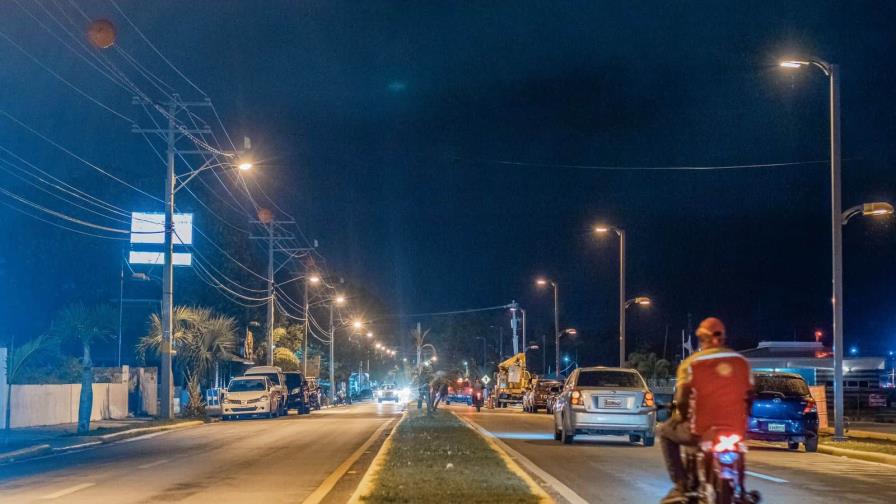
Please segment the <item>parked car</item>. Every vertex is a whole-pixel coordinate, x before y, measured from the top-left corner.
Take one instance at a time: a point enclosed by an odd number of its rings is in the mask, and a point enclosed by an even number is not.
[[[222,419],[227,420],[244,416],[263,415],[269,418],[278,416],[282,409],[283,397],[278,388],[265,376],[243,376],[232,379],[223,395],[222,402]]]
[[[287,371],[283,373],[285,377],[288,390],[287,403],[287,408],[296,409],[298,414],[307,414],[311,412],[308,383],[305,379],[301,372],[295,371]]]
[[[530,388],[525,393],[523,399],[523,412],[537,413],[539,409],[543,408],[547,409],[548,400],[550,396],[558,394],[562,386],[562,382],[551,380],[539,380]]]
[[[628,435],[630,442],[643,442],[644,446],[652,446],[655,440],[656,412],[654,398],[642,376],[635,369],[599,367],[575,369],[566,381],[554,407],[554,438],[566,444],[572,443],[575,435]]]
[[[458,403],[464,403],[468,405],[472,405],[472,386],[469,380],[460,379],[460,381],[452,383],[448,388],[448,395],[445,399],[445,404]]]
[[[288,390],[285,376],[280,367],[274,366],[255,366],[247,370],[243,376],[264,376],[268,378],[274,386],[277,392],[284,398],[288,397]],[[288,415],[287,400],[281,401],[279,414]]]
[[[385,401],[399,402],[400,398],[398,389],[393,385],[384,385],[376,391],[376,398],[378,403]]]
[[[747,439],[768,441],[787,442],[789,449],[797,449],[802,442],[807,452],[817,452],[819,420],[816,404],[804,379],[799,374],[775,372],[756,372],[754,376],[756,395],[752,406],[747,435]]]

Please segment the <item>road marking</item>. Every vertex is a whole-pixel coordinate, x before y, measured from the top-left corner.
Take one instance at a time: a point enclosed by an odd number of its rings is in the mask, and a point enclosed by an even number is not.
[[[157,460],[157,461],[138,466],[139,469],[146,469],[160,465],[171,460],[171,459],[166,458],[166,459]]]
[[[100,441],[95,441],[93,442],[89,442],[68,446],[61,447],[57,448],[53,448],[53,452],[59,452],[78,449],[84,448],[101,444],[103,443]]]
[[[783,479],[751,471],[745,471],[746,474],[753,477],[770,481],[777,483],[788,483],[788,481]]]
[[[124,439],[114,443],[127,443],[147,439],[151,438],[172,432],[174,432],[173,428],[172,430],[168,430],[151,433],[135,437]]]
[[[459,418],[475,429],[487,438],[493,440],[498,446],[519,463],[551,487],[553,491],[560,495],[571,504],[588,504],[588,501],[581,497],[570,488],[505,443],[489,431],[471,420],[458,415]]]
[[[368,439],[325,479],[317,489],[303,501],[303,504],[317,504],[321,502],[337,483],[352,466],[376,440],[387,427],[394,423],[394,418],[390,418],[374,431],[374,432]]]
[[[82,484],[76,485],[41,497],[41,499],[45,500],[49,500],[54,499],[65,496],[84,489],[95,485],[95,483],[84,483]]]

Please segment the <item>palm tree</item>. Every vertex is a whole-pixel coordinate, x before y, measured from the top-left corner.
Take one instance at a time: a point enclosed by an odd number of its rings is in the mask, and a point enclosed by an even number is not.
[[[45,333],[40,335],[17,347],[11,345],[10,352],[7,357],[7,384],[5,414],[5,442],[8,441],[8,434],[10,429],[12,384],[14,383],[19,373],[24,367],[27,362],[49,348],[57,344],[56,338],[49,334]]]
[[[411,331],[411,335],[414,339],[416,346],[416,365],[419,370],[422,366],[422,350],[426,336],[428,336],[431,330],[430,328],[425,331],[423,331],[420,324],[418,323],[415,329]]]
[[[78,434],[85,434],[89,432],[93,398],[93,376],[91,354],[91,346],[95,343],[112,337],[115,333],[117,313],[110,305],[99,305],[89,307],[79,302],[67,306],[62,309],[54,322],[52,331],[64,338],[73,338],[80,342],[82,349],[82,374],[78,416]]]
[[[231,317],[215,314],[207,308],[177,306],[174,312],[175,325],[172,342],[177,351],[177,367],[182,374],[188,390],[189,402],[186,409],[189,414],[199,414],[202,408],[201,385],[210,382],[210,373],[217,370],[219,362],[234,357],[238,345],[236,320]],[[148,350],[158,352],[162,342],[161,320],[156,313],[150,316],[150,331],[138,343],[137,350],[139,355],[144,356]]]
[[[645,353],[633,352],[629,357],[627,364],[628,367],[636,369],[640,372],[645,379],[665,379],[670,376],[671,364],[668,360],[659,358],[656,353]]]

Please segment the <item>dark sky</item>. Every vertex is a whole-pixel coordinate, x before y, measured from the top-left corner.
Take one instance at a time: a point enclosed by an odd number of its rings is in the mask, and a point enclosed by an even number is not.
[[[640,345],[661,345],[667,324],[675,336],[688,320],[716,314],[728,321],[736,347],[747,347],[761,339],[810,339],[815,327],[830,333],[830,185],[827,165],[708,171],[609,171],[558,167],[562,165],[642,166],[719,165],[827,160],[828,154],[826,80],[819,70],[788,71],[775,66],[781,57],[806,54],[842,65],[843,207],[867,201],[896,201],[894,103],[896,95],[894,8],[889,2],[491,2],[353,2],[121,1],[119,5],[170,60],[214,100],[231,134],[251,137],[257,154],[268,162],[252,175],[319,241],[332,269],[369,288],[402,314],[496,305],[516,299],[529,308],[532,328],[549,327],[551,296],[534,288],[533,278],[544,273],[560,282],[562,325],[578,327],[585,352],[615,353],[617,240],[595,238],[588,230],[600,221],[628,229],[629,295],[650,295],[655,305],[630,313],[630,337]],[[81,97],[0,39],[0,107],[95,162],[161,196],[162,167],[128,123]],[[892,222],[856,219],[844,230],[846,339],[867,354],[896,348],[894,300],[896,229]],[[0,29],[61,75],[127,116],[138,116],[128,94],[86,66],[12,2],[0,5]],[[108,2],[79,2],[90,17],[108,17],[120,27],[118,45],[177,88],[186,100],[200,96],[153,53]],[[0,117],[0,142],[70,180],[90,183],[84,168]],[[6,267],[8,275],[78,278],[78,264],[94,253],[113,256],[107,275],[117,289],[116,245],[84,239],[72,251],[71,266],[40,267],[42,254],[55,255],[53,247],[41,248],[30,268]],[[3,209],[7,258],[49,228]],[[126,189],[108,186],[108,197],[119,204],[147,207],[150,201]],[[528,162],[544,166],[512,166],[494,160]],[[33,195],[9,181],[0,186]],[[49,18],[32,5],[31,12],[49,24]]]

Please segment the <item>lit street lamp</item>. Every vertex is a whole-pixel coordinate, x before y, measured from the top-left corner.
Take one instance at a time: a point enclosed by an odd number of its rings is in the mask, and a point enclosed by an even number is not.
[[[537,285],[542,286],[550,285],[553,289],[554,307],[554,318],[555,340],[555,363],[557,372],[559,378],[560,360],[560,340],[559,317],[558,286],[556,282],[542,278],[537,280],[536,281]]]
[[[843,314],[842,227],[853,214],[845,216],[841,209],[841,159],[840,130],[839,65],[817,59],[808,60],[784,60],[779,65],[786,68],[800,68],[811,65],[818,67],[829,79],[829,114],[831,177],[831,210],[833,293],[832,297],[833,319],[834,389],[834,414],[835,418],[834,441],[845,440],[843,417],[844,413],[843,394]],[[880,212],[887,213],[885,208],[869,208],[870,215],[880,215]],[[891,206],[888,213],[892,213]]]
[[[625,366],[626,356],[625,346],[626,334],[626,309],[629,305],[626,299],[625,276],[626,278],[626,252],[625,229],[617,227],[599,226],[593,230],[599,234],[603,234],[611,232],[615,232],[619,238],[619,367]],[[634,304],[649,304],[649,299],[645,298],[634,298],[637,299],[647,300],[647,302],[637,302]]]

